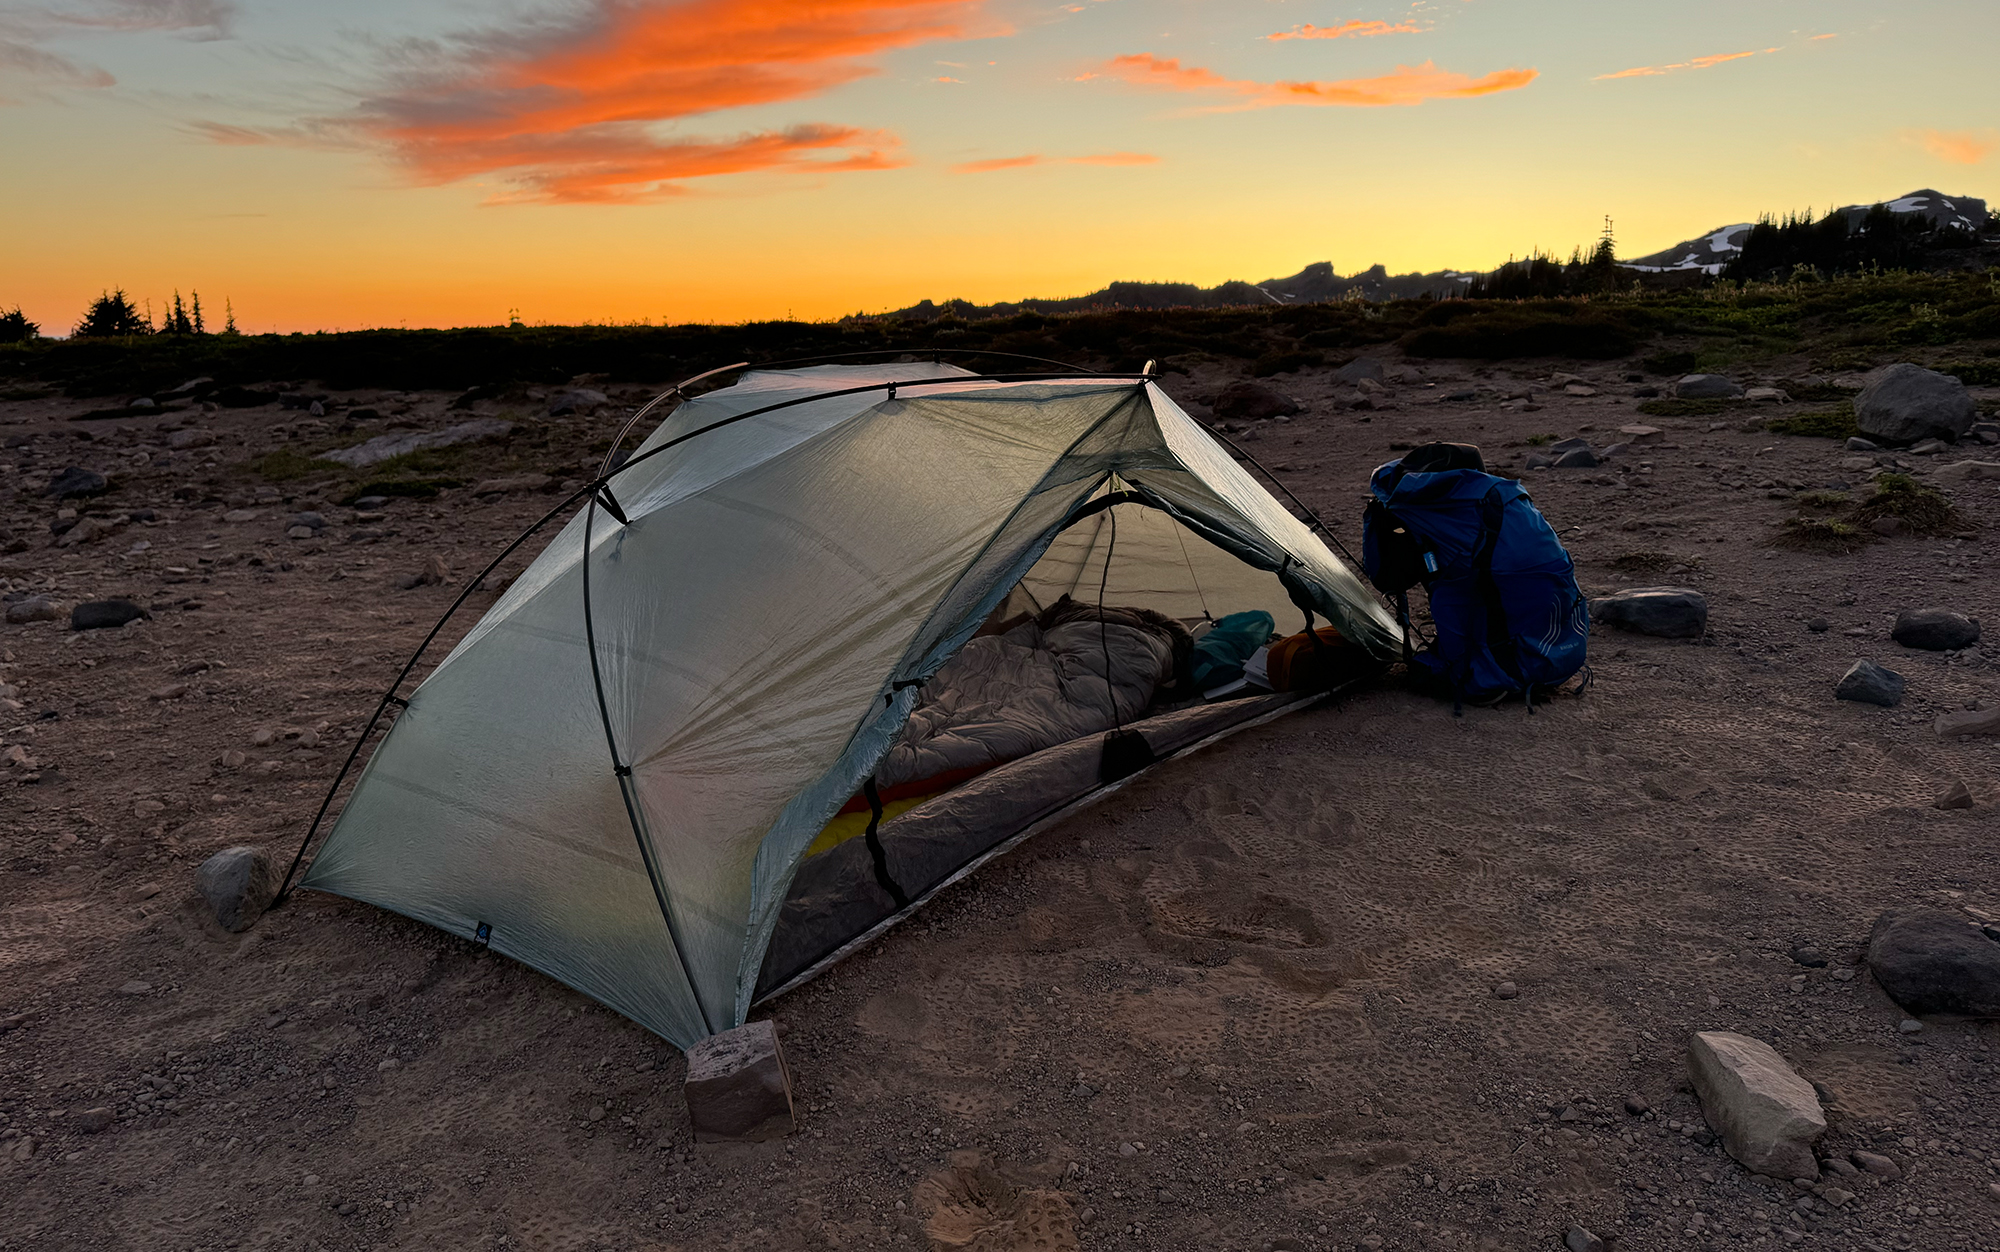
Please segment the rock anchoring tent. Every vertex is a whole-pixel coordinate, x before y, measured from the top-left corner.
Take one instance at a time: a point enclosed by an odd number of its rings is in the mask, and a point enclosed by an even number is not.
[[[301,881],[481,941],[594,997],[682,1047],[743,1022],[753,1003],[809,975],[1050,815],[1105,787],[1103,729],[1139,734],[1148,760],[1297,705],[1298,692],[1207,702],[1181,684],[1191,623],[1259,610],[1295,632],[1309,607],[1370,665],[1396,655],[1398,628],[1351,571],[1148,377],[983,378],[946,364],[908,363],[761,371],[679,405],[409,697]]]

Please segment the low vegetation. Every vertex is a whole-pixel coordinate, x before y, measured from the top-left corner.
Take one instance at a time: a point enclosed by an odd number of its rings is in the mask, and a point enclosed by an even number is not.
[[[1915,534],[1926,536],[1946,536],[1975,529],[1973,522],[1957,510],[1943,493],[1905,474],[1884,473],[1877,476],[1873,492],[1855,509],[1854,521],[1864,525],[1885,518],[1899,518]]]
[[[1835,409],[1802,413],[1773,419],[1764,423],[1764,429],[1774,434],[1842,440],[1860,435],[1852,404],[1846,403]]]

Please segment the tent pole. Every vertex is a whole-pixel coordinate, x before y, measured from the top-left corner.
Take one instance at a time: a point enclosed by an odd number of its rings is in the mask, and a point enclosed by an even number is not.
[[[598,498],[594,491],[587,506],[581,564],[581,579],[585,634],[594,691],[613,767],[631,829],[678,962],[706,1031],[714,1035],[716,1028],[689,967],[682,937],[638,810],[630,766],[621,760],[609,714],[595,639],[590,579],[591,549]]]

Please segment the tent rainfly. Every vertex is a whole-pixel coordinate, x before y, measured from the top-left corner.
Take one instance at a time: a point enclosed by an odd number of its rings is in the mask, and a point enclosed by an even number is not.
[[[947,364],[907,362],[747,372],[734,384],[680,403],[408,698],[301,881],[303,886],[375,904],[491,946],[603,1002],[681,1047],[742,1023],[754,1003],[809,974],[1053,811],[1101,787],[1095,734],[1037,752],[894,815],[844,843],[827,835],[902,736],[930,681],[1006,606],[1044,607],[1073,590],[1079,603],[1151,609],[1184,620],[1256,608],[1294,624],[1308,605],[1368,658],[1389,660],[1401,644],[1397,625],[1349,570],[1146,375],[977,376]],[[1201,704],[1133,723],[1160,756],[1299,700],[1287,695]]]

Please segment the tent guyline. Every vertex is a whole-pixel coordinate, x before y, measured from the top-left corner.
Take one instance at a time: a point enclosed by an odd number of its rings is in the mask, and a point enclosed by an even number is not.
[[[1274,497],[1269,471],[1177,406],[1146,370],[974,373],[937,360],[752,371],[713,391],[700,385],[741,365],[699,375],[639,408],[658,422],[628,459],[614,465],[639,421],[623,421],[603,469],[529,526],[462,588],[360,730],[280,885],[339,894],[471,938],[575,988],[683,1047],[741,1023],[752,1006],[899,920],[1029,829],[1156,763],[1311,702],[1311,694],[1386,664],[1396,648],[1396,623],[1331,548],[1310,508]],[[425,661],[447,624],[535,534],[540,551],[440,660]],[[1303,609],[1316,660],[1302,669],[1251,654]]]
[[[886,390],[892,396],[897,383],[890,382],[829,391],[783,401],[730,416],[681,435],[605,471],[576,490],[524,530],[471,579],[423,639],[385,693],[337,773],[287,870],[274,901],[274,908],[289,899],[291,885],[310,846],[361,751],[391,704],[404,704],[395,696],[447,623],[507,558],[549,523],[586,498],[595,501],[609,489],[610,479],[656,456],[707,433],[785,408],[844,395]],[[903,384],[1044,381],[1085,374],[1094,378],[1151,381],[1152,373],[1105,373],[1083,370],[1066,370],[1062,373],[967,375],[931,380],[902,380]],[[745,367],[741,363],[693,376],[651,400],[642,413],[699,381]],[[1041,361],[1045,358],[975,352],[971,355],[994,355]],[[628,421],[619,439],[629,432],[633,423]],[[615,442],[606,462],[617,452]]]

